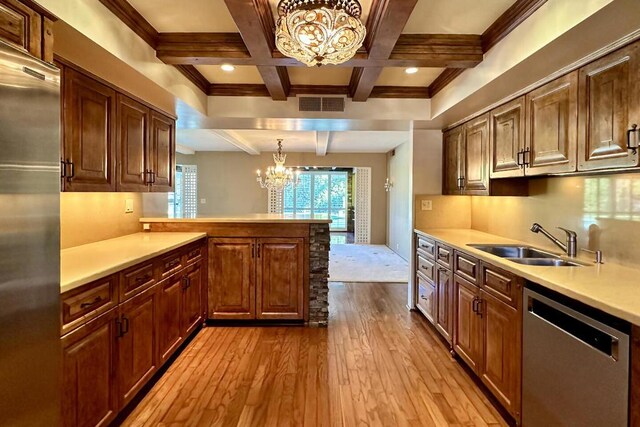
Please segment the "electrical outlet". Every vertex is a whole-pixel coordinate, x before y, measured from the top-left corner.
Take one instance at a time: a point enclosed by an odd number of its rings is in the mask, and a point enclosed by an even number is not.
[[[206,204],[206,200],[205,198],[201,198],[200,201],[201,204]]]
[[[421,203],[421,210],[424,211],[431,211],[432,209],[432,200],[422,200]]]
[[[143,230],[148,231],[152,230],[151,229],[151,224],[147,223],[143,223]]]
[[[126,199],[125,202],[125,213],[133,213],[134,211],[133,203],[133,199]]]

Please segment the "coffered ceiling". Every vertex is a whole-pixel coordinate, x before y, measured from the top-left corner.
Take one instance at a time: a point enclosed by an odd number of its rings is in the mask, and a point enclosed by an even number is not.
[[[355,101],[365,101],[370,97],[428,98],[433,96],[465,70],[475,66],[482,61],[484,53],[503,38],[547,0],[361,0],[363,11],[362,19],[367,28],[367,40],[353,59],[341,65],[309,68],[283,55],[274,48],[274,34],[278,0],[99,0],[154,48],[159,59],[176,67],[202,90],[210,96],[268,96],[277,101],[302,93],[347,95]],[[221,64],[235,65],[234,71],[222,71]],[[406,67],[418,67],[416,74],[405,74]]]

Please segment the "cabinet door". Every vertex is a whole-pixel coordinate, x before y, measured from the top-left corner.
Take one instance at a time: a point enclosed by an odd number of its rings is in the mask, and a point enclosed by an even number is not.
[[[521,316],[517,310],[491,296],[482,290],[480,310],[483,318],[484,340],[484,355],[481,373],[481,378],[484,383],[501,403],[517,420],[520,416],[521,351]]]
[[[115,417],[118,410],[118,399],[116,377],[116,360],[117,356],[116,341],[117,332],[116,327],[117,309],[113,309],[61,338],[63,356],[62,377],[62,412],[63,426],[67,427],[94,426],[107,426]]]
[[[468,365],[474,372],[479,373],[480,371],[483,345],[482,344],[483,340],[482,319],[475,309],[478,303],[479,297],[479,289],[474,285],[456,275],[453,276],[455,294],[456,316],[454,324],[454,347],[455,351]]]
[[[459,179],[462,174],[461,168],[464,160],[462,156],[464,149],[464,126],[459,126],[448,131],[443,134],[443,194],[460,194]]]
[[[115,118],[116,94],[114,90],[66,66],[64,72],[63,120],[64,132],[64,158],[71,163],[67,172],[68,176],[65,183],[65,191],[116,191],[115,178]]]
[[[202,300],[203,271],[202,262],[198,262],[187,270],[185,274],[182,308],[182,320],[183,336],[187,336],[196,329],[203,319]]]
[[[41,58],[42,17],[33,10],[17,0],[0,0],[0,39],[16,47],[23,49],[35,57]]]
[[[304,250],[304,239],[298,238],[263,238],[257,240],[257,263],[256,314],[258,319],[279,319],[302,320],[304,316],[303,310],[304,306],[304,290],[305,286],[304,273],[305,269]]]
[[[183,338],[181,323],[182,317],[183,285],[183,275],[174,275],[160,283],[158,291],[159,292],[158,301],[158,322],[157,326],[158,330],[159,362],[161,365],[172,355],[182,342]]]
[[[636,42],[587,65],[579,70],[579,107],[578,170],[592,170],[638,166],[639,155],[627,150],[627,142],[626,131],[634,124],[640,125],[640,42]]]
[[[152,111],[151,116],[150,142],[149,149],[150,168],[152,172],[152,180],[151,191],[158,192],[169,192],[173,191],[175,171],[175,121],[159,113]]]
[[[150,110],[145,106],[119,93],[117,98],[118,158],[118,172],[117,187],[118,191],[144,192],[148,190],[147,181],[149,177],[146,173],[148,168],[146,155],[149,138],[149,130]]]
[[[477,118],[466,124],[465,134],[463,172],[464,194],[473,195],[489,195],[489,116],[486,114]]]
[[[576,71],[557,79],[533,91],[526,95],[526,146],[529,151],[525,159],[530,163],[524,172],[528,175],[571,172],[576,171],[577,147],[577,102],[578,98],[577,81],[577,71]]]
[[[436,281],[435,281],[437,293],[436,328],[450,344],[452,341],[452,335],[453,313],[454,306],[453,302],[454,292],[453,294],[452,274],[450,270],[438,266],[436,273]]]
[[[247,238],[209,238],[209,279],[208,283],[209,313],[209,319],[255,319],[255,265],[254,261],[255,247],[255,239]]]
[[[498,178],[518,176],[523,176],[523,170],[518,163],[518,153],[524,148],[525,130],[525,97],[523,96],[495,109],[491,113],[490,128],[490,178]]]
[[[120,407],[124,407],[148,381],[159,368],[156,341],[156,328],[157,292],[156,288],[152,288],[131,299],[119,307],[121,327],[121,332],[118,341],[118,378]]]
[[[436,325],[436,309],[437,295],[435,283],[418,275],[417,276],[417,293],[416,306],[432,324]]]

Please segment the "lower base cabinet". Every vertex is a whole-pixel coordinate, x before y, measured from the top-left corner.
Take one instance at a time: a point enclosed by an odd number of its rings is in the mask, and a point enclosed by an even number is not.
[[[118,412],[118,403],[116,369],[118,327],[117,329],[118,309],[113,309],[75,330],[62,338],[63,365],[62,376],[62,423],[63,427],[88,426],[106,426],[114,419]]]
[[[189,254],[193,253],[194,244],[189,252],[182,254],[179,249],[173,256],[180,259],[184,268],[171,271],[171,275],[149,287],[142,286],[114,308],[98,315],[88,312],[84,315],[92,319],[62,336],[61,341],[63,355],[62,388],[62,426],[69,427],[106,426],[113,422],[118,414],[138,393],[187,338],[203,321],[206,310],[203,300],[206,270],[202,255],[195,259],[189,259]],[[98,308],[102,296],[89,292],[84,293],[79,290],[62,295],[63,307],[72,303],[82,308],[94,305]],[[87,289],[104,286],[105,278],[88,285]],[[163,259],[157,259],[152,262],[162,271]],[[150,273],[145,273],[139,282],[148,281]],[[201,249],[200,254],[206,254],[205,246],[196,246]],[[118,281],[118,275],[114,275],[112,280]],[[86,301],[75,301],[82,296]],[[120,280],[126,279],[127,275],[121,275]],[[63,324],[62,332],[68,331]]]
[[[456,317],[454,323],[454,350],[476,374],[480,373],[482,364],[483,348],[483,330],[482,319],[477,308],[479,304],[479,288],[468,281],[454,274],[455,304]]]
[[[305,266],[308,262],[305,255],[305,238],[300,238],[209,238],[209,318],[220,320],[304,320],[304,307],[305,289],[308,285],[305,281]]]
[[[453,338],[453,316],[454,306],[453,304],[454,296],[451,270],[438,266],[435,275],[435,281],[437,296],[437,306],[435,327],[446,340],[450,344],[452,344]]]
[[[157,304],[158,294],[155,289],[151,288],[126,302],[119,307],[119,319],[117,323],[119,327],[117,344],[118,352],[118,376],[119,404],[121,408],[127,405],[159,368],[156,341]]]
[[[420,275],[417,275],[417,281],[418,281],[416,306],[425,316],[430,322],[435,324],[436,314],[436,300],[437,296],[435,283],[432,282],[424,278]]]

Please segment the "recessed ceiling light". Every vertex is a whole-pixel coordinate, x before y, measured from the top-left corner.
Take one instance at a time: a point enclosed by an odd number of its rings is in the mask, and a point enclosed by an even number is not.
[[[222,64],[221,67],[222,70],[226,72],[231,72],[235,70],[235,68],[233,65],[229,64]]]
[[[405,71],[406,74],[414,74],[418,72],[418,68],[416,67],[408,67],[410,68],[406,68]]]

